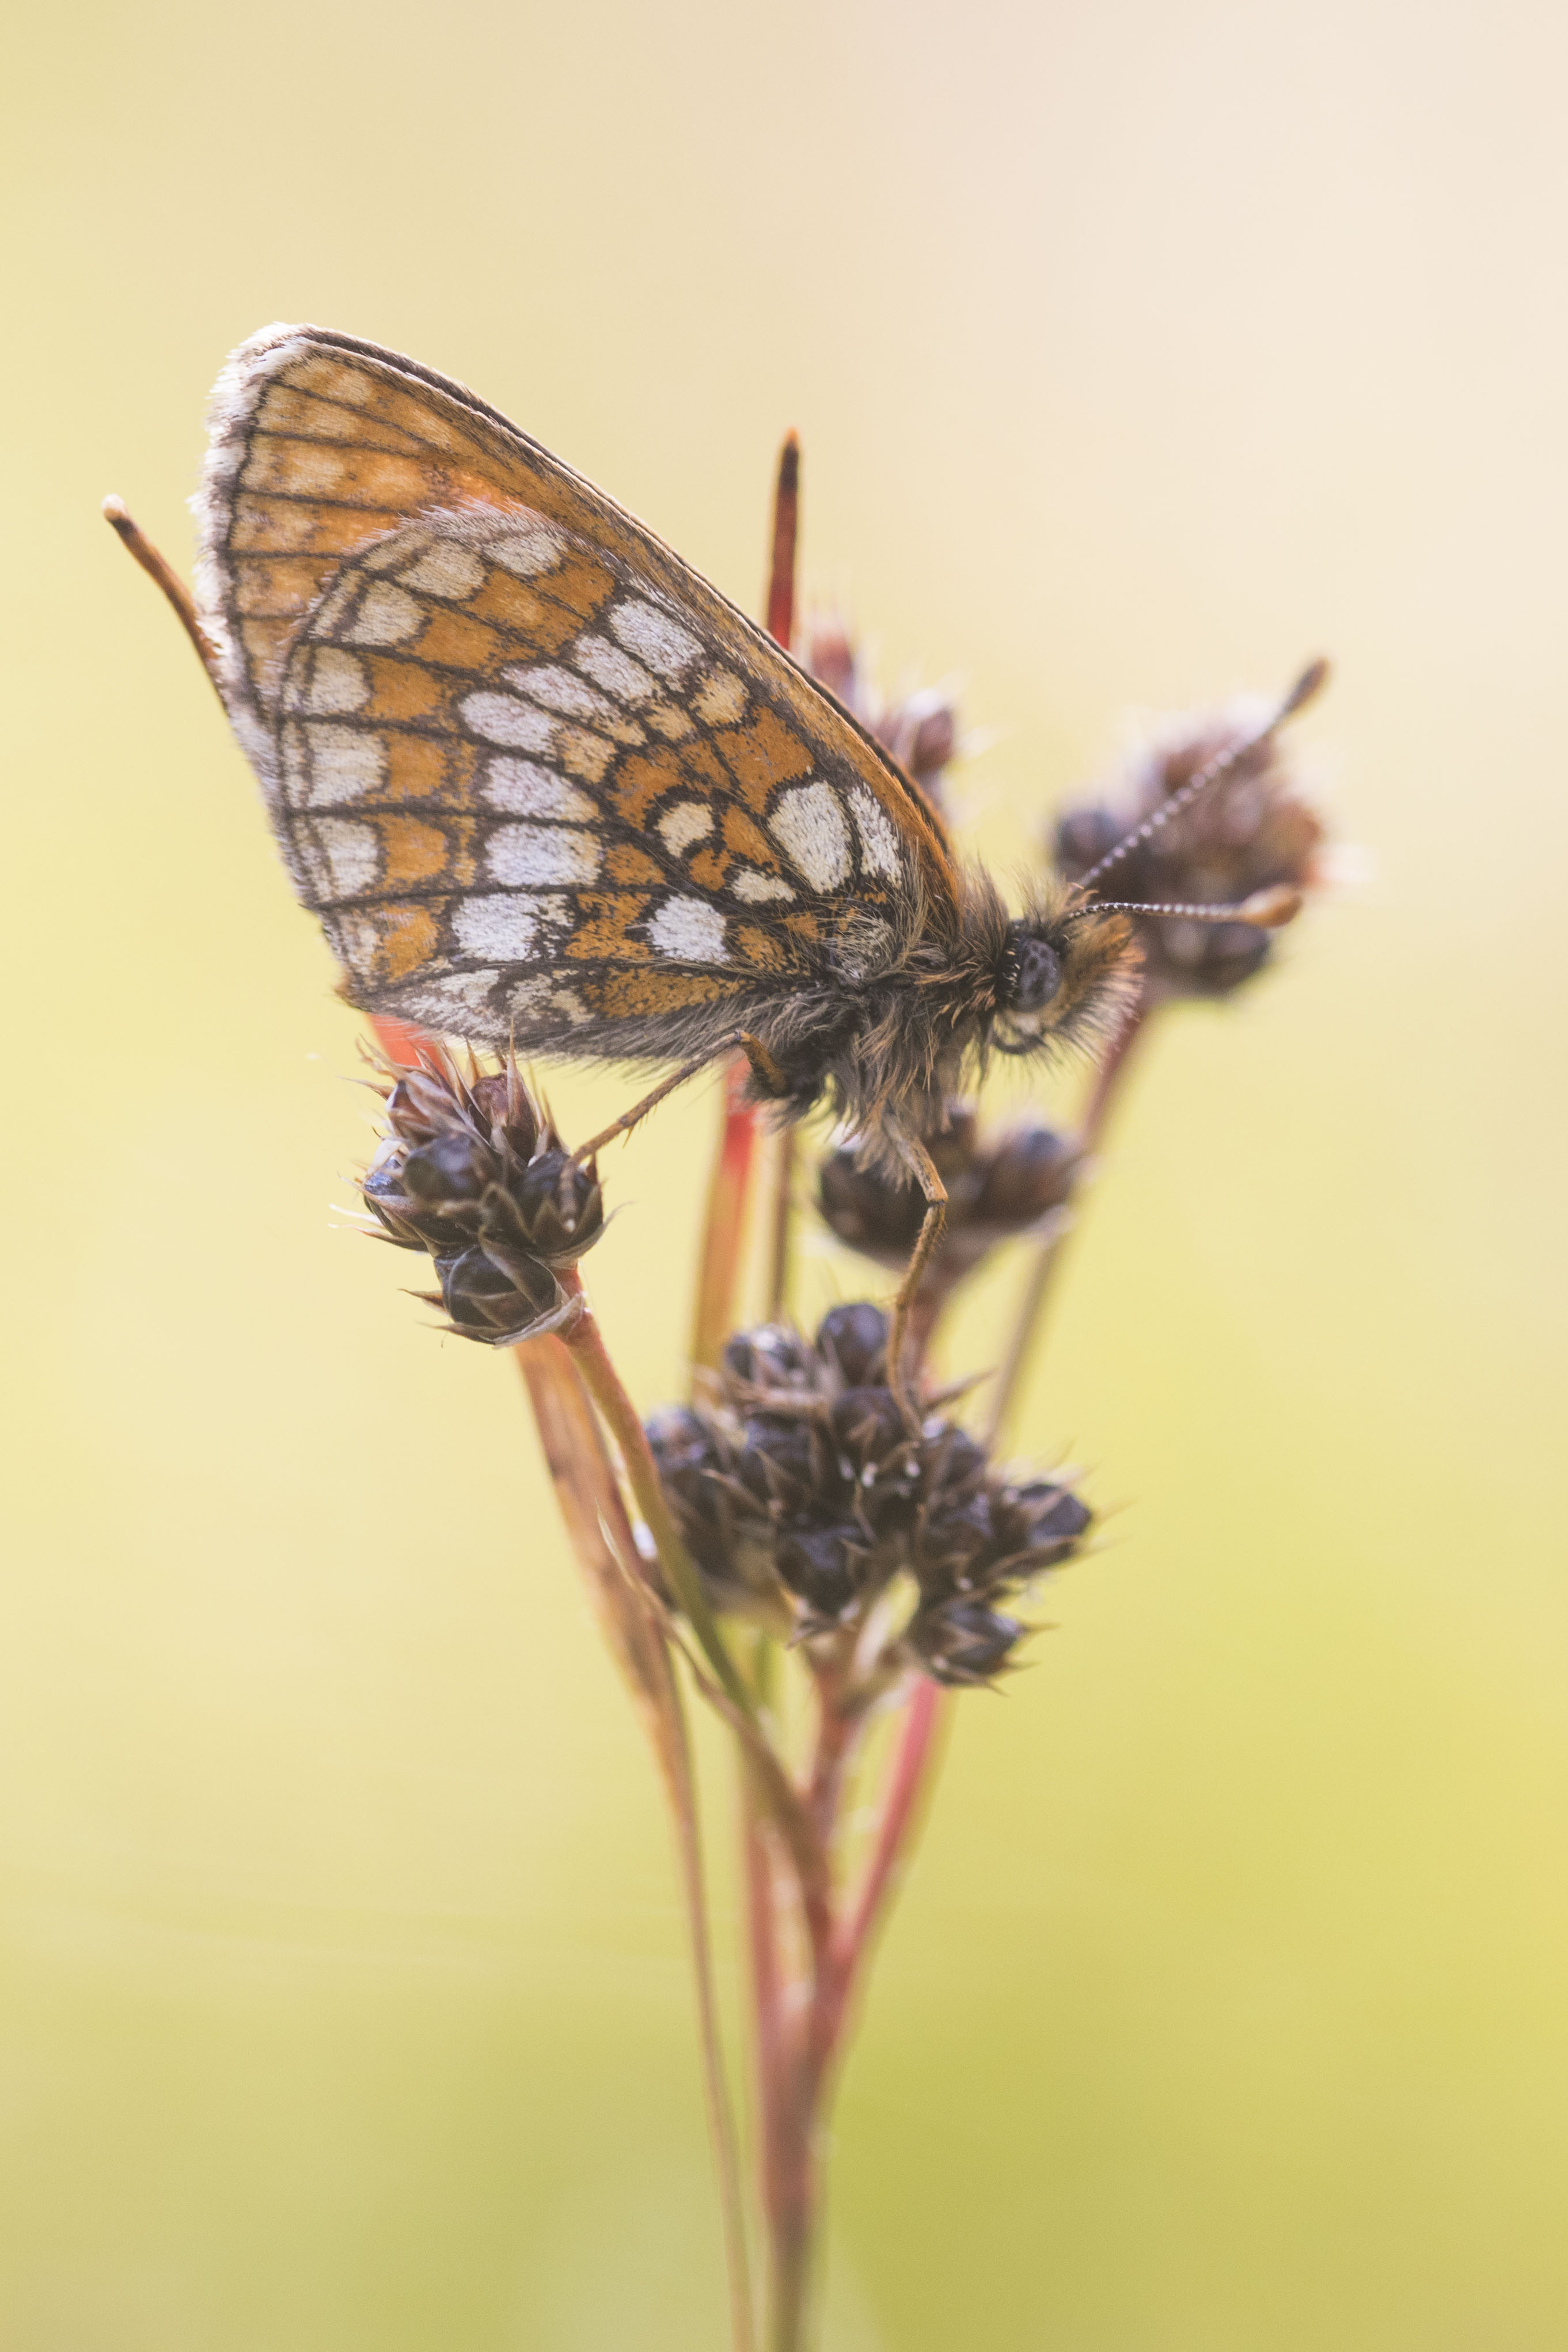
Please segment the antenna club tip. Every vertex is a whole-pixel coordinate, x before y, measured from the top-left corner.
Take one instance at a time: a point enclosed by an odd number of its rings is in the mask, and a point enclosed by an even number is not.
[[[100,511],[112,529],[123,534],[127,530],[134,529],[131,517],[122,498],[117,494],[109,494],[100,501]]]
[[[1256,891],[1236,909],[1234,919],[1258,929],[1269,930],[1283,928],[1300,913],[1303,904],[1301,890],[1287,886],[1280,885]]]
[[[1326,657],[1318,656],[1307,665],[1291,688],[1281,711],[1281,718],[1291,716],[1317,697],[1327,685],[1332,675],[1332,666]]]

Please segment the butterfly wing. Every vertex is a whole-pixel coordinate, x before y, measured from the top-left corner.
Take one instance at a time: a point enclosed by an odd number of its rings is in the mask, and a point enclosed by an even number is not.
[[[375,347],[312,329],[276,329],[241,347],[218,383],[202,507],[202,618],[220,646],[222,691],[235,728],[263,782],[278,840],[302,897],[319,915],[361,1004],[474,1038],[612,1058],[683,1049],[706,1027],[736,1026],[759,1003],[895,964],[931,910],[954,907],[958,887],[947,845],[927,805],[872,740],[757,627],[624,512],[464,390]]]

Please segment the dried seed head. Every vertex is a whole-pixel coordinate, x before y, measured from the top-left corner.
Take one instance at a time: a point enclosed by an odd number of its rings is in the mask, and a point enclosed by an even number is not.
[[[936,1161],[949,1195],[942,1242],[926,1272],[922,1296],[939,1298],[1002,1241],[1032,1230],[1066,1205],[1082,1165],[1082,1153],[1073,1140],[1041,1124],[1027,1123],[992,1138],[978,1137],[972,1111],[949,1105],[942,1130],[922,1138]],[[845,1145],[825,1156],[819,1167],[819,1208],[836,1237],[882,1265],[902,1268],[925,1217],[925,1197],[914,1181],[858,1167],[853,1146]]]
[[[948,1683],[988,1681],[1003,1666],[1025,1628],[1001,1607],[1078,1548],[1091,1514],[1062,1482],[1008,1479],[969,1433],[935,1414],[913,1439],[883,1377],[887,1320],[880,1307],[859,1302],[832,1309],[810,1343],[778,1325],[738,1335],[727,1346],[711,1403],[655,1414],[647,1430],[674,1517],[719,1609],[748,1612],[810,1642],[834,1643],[841,1663],[852,1656],[869,1688],[912,1665]],[[858,1648],[872,1609],[898,1592],[880,1652],[868,1666]]]
[[[826,613],[812,617],[805,626],[803,665],[861,720],[939,811],[945,814],[944,777],[958,749],[957,714],[949,694],[940,688],[919,689],[893,703],[885,701],[871,678],[853,637],[840,615]]]
[[[443,1303],[456,1332],[494,1344],[507,1343],[562,1316],[568,1302],[555,1274],[576,1261],[604,1231],[603,1202],[595,1171],[574,1165],[510,1060],[496,1072],[463,1074],[450,1055],[434,1051],[421,1066],[400,1071],[385,1097],[386,1133],[362,1181],[363,1197],[388,1237],[402,1246],[425,1249],[436,1261]]]
[[[1214,923],[1176,917],[1141,916],[1136,926],[1145,952],[1144,987],[1151,996],[1228,993],[1259,970],[1270,953],[1270,929],[1291,919],[1300,897],[1315,880],[1324,834],[1323,822],[1302,790],[1286,738],[1276,732],[1239,759],[1233,769],[1117,864],[1105,892],[1118,900],[1208,906],[1252,902],[1247,922]],[[1222,710],[1173,718],[1106,785],[1097,800],[1064,814],[1055,824],[1051,851],[1059,872],[1071,882],[1082,875],[1227,747],[1244,739],[1266,714],[1263,706],[1246,699]]]

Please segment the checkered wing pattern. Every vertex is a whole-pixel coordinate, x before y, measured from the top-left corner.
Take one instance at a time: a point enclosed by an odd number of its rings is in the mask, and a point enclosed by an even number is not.
[[[874,743],[749,621],[612,503],[463,390],[372,347],[309,329],[275,329],[241,348],[219,382],[203,507],[203,618],[220,646],[225,701],[267,792],[278,840],[302,897],[319,914],[361,1004],[476,1039],[611,1057],[664,1051],[672,1026],[747,1018],[758,1003],[886,970],[902,958],[930,907],[956,891],[949,852],[925,804]]]

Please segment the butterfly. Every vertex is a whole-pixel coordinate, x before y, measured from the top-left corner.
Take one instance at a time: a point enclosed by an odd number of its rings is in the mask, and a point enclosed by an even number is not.
[[[1127,913],[1078,887],[1040,891],[1015,916],[987,873],[960,864],[937,814],[869,732],[765,633],[627,512],[461,385],[372,343],[309,326],[273,326],[235,351],[215,385],[201,492],[196,604],[184,616],[262,787],[284,863],[344,970],[348,995],[365,1010],[475,1042],[580,1061],[678,1065],[672,1076],[577,1156],[584,1158],[697,1068],[744,1050],[754,1092],[791,1122],[825,1105],[856,1135],[865,1164],[913,1171],[929,1205],[901,1309],[941,1228],[943,1186],[921,1139],[992,1051],[1030,1055],[1109,1025],[1133,983],[1136,955]],[[907,1407],[897,1313],[889,1370]]]

